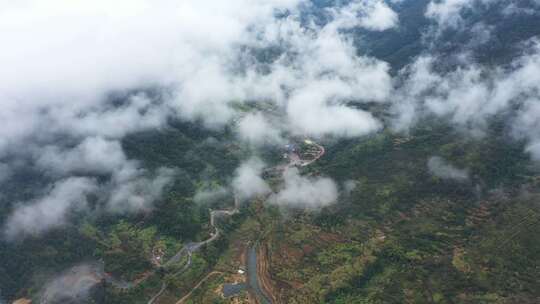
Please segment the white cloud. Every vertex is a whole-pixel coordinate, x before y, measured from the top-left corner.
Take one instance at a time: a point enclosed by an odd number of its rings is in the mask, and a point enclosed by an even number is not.
[[[86,208],[87,200],[86,196],[97,189],[97,185],[94,179],[79,177],[72,177],[57,182],[52,189],[42,197],[32,201],[19,204],[6,221],[4,226],[5,230],[5,235],[8,239],[12,240],[22,236],[31,235],[36,236],[52,228],[63,226],[66,222],[66,215],[72,210],[80,210]]]
[[[339,32],[340,27],[332,23],[320,28],[302,28],[297,20],[289,18],[266,30],[268,43],[272,44],[282,41],[287,44],[287,54],[272,65],[272,72],[263,79],[277,88],[287,88],[287,94],[279,93],[273,94],[284,106],[291,132],[316,136],[332,135],[349,137],[363,135],[379,129],[379,123],[368,113],[347,105],[347,102],[386,101],[392,88],[388,64],[367,57],[357,56],[353,43]],[[280,96],[285,100],[279,100]]]
[[[443,0],[438,2],[432,1],[428,5],[425,13],[426,17],[433,19],[438,23],[440,27],[451,27],[455,28],[459,26],[463,20],[460,14],[462,10],[467,8],[471,8],[476,0]]]
[[[201,190],[197,191],[194,197],[194,201],[199,204],[204,204],[213,203],[218,201],[226,197],[230,193],[228,189],[220,186],[210,189]]]
[[[175,171],[167,168],[159,168],[154,172],[150,172],[140,166],[139,162],[127,159],[119,142],[115,140],[107,140],[100,137],[89,137],[73,148],[61,148],[57,146],[48,146],[35,150],[36,165],[53,177],[58,179],[51,190],[46,196],[29,203],[18,203],[5,228],[6,233],[10,239],[18,235],[24,236],[28,234],[38,235],[50,229],[64,225],[67,220],[67,215],[70,210],[86,210],[86,195],[93,193],[107,212],[120,213],[147,211],[152,209],[152,204],[160,198],[165,187],[172,181]],[[98,184],[90,177],[71,177],[80,175],[108,177],[105,181]]]
[[[113,140],[107,140],[100,137],[89,137],[72,149],[64,149],[54,146],[48,146],[42,150],[38,150],[39,154],[36,163],[50,172],[62,176],[68,176],[72,174],[96,174],[110,176],[110,180],[101,187],[101,196],[106,197],[108,210],[116,213],[134,212],[151,209],[152,203],[160,197],[164,187],[172,181],[175,171],[168,168],[160,168],[153,173],[149,172],[141,167],[140,163],[134,160],[128,160],[123,151],[120,142]]]
[[[268,184],[262,179],[261,175],[265,165],[263,162],[256,158],[252,158],[240,165],[240,167],[236,170],[234,178],[232,182],[232,186],[235,194],[242,200],[250,199],[256,196],[270,193],[271,190]]]
[[[450,164],[442,158],[437,156],[429,157],[427,164],[429,172],[435,176],[444,179],[450,179],[460,181],[464,181],[468,180],[469,176],[468,170],[456,168],[456,167]]]
[[[329,178],[321,177],[311,178],[313,177],[304,177],[299,175],[298,169],[294,168],[289,168],[284,173],[284,186],[279,192],[272,195],[269,199],[270,202],[274,204],[290,207],[305,208],[312,208],[316,209],[329,205],[337,201],[338,193],[337,187],[333,180]]]
[[[247,115],[239,124],[240,137],[259,145],[259,139],[269,142],[281,142],[281,132],[319,136],[329,135],[352,137],[376,131],[382,126],[371,114],[349,105],[353,102],[386,101],[392,88],[388,65],[373,58],[358,56],[351,40],[343,30],[354,27],[382,30],[397,26],[397,15],[382,1],[355,1],[334,13],[333,21],[323,26],[300,22],[299,0],[178,1],[164,0],[105,1],[29,0],[16,2],[0,1],[0,43],[2,47],[0,54],[0,121],[0,156],[26,157],[30,152],[37,168],[45,171],[55,189],[76,176],[100,175],[108,178],[99,185],[99,198],[109,212],[132,212],[149,209],[172,178],[173,170],[162,168],[149,173],[139,162],[127,158],[120,144],[123,137],[133,132],[164,127],[170,117],[201,121],[210,127],[220,127],[237,115],[230,102],[256,101],[276,103],[277,111],[285,115],[279,128],[267,117],[257,114]],[[251,163],[237,172],[235,187],[245,198],[270,191],[260,177],[261,166]],[[30,217],[43,213],[42,206],[51,200],[42,198],[43,203],[25,204],[12,215]],[[272,62],[260,63],[251,52],[270,47],[282,50]],[[48,225],[49,218],[44,217],[41,232],[54,225]],[[63,223],[63,212],[58,213],[58,222]],[[68,211],[70,203],[57,208]],[[287,17],[276,17],[287,10]]]
[[[504,68],[486,68],[469,62],[466,67],[458,67],[453,70],[442,73],[437,71],[436,67],[439,62],[436,57],[428,56],[420,57],[406,69],[402,76],[405,80],[403,85],[394,94],[394,99],[398,101],[393,104],[395,116],[393,126],[399,130],[406,130],[423,116],[427,114],[447,118],[458,127],[469,131],[474,135],[481,135],[487,126],[488,120],[498,114],[506,111],[515,113],[516,118],[509,121],[514,136],[519,139],[525,139],[529,142],[527,150],[536,159],[536,145],[539,137],[536,133],[537,122],[540,118],[540,113],[535,106],[540,98],[540,42],[532,40],[525,45],[525,54],[514,60],[510,66]]]
[[[500,12],[505,16],[508,16],[514,14],[534,14],[536,10],[535,5],[540,5],[540,1],[536,0],[531,2],[529,1],[523,3],[519,0],[431,0],[426,9],[425,16],[436,22],[439,31],[450,28],[451,29],[470,30],[467,28],[463,27],[465,23],[465,18],[466,13],[473,13],[489,8],[494,5],[499,5]]]
[[[354,180],[346,180],[343,184],[343,191],[346,195],[350,195],[359,185],[359,182],[358,182]]]
[[[513,133],[515,137],[528,139],[528,143],[526,147],[526,152],[530,153],[533,160],[540,161],[540,132],[537,130],[540,130],[540,96],[535,98],[529,99],[525,102],[523,107],[514,121],[513,126]]]
[[[310,106],[347,119],[365,119],[365,115],[342,105],[338,108],[323,105],[349,99],[364,100],[383,100],[391,88],[387,65],[375,60],[357,56],[352,44],[340,29],[361,26],[379,30],[395,26],[396,16],[382,1],[356,1],[336,11],[333,21],[324,26],[301,25],[298,9],[299,0],[266,0],[261,2],[234,0],[224,3],[208,0],[199,1],[139,0],[132,2],[120,1],[113,3],[101,1],[30,0],[18,3],[4,3],[0,16],[0,42],[3,46],[0,63],[4,68],[0,74],[0,99],[3,106],[0,112],[3,127],[0,131],[0,156],[37,137],[48,140],[56,133],[78,137],[97,136],[120,138],[128,133],[162,126],[170,116],[202,120],[211,126],[219,126],[229,121],[235,113],[228,103],[232,100],[264,100],[286,105],[289,93],[313,88],[315,83],[330,82],[326,87],[343,88],[343,93],[325,92],[324,104],[317,102]],[[285,47],[286,54],[272,64],[269,73],[261,73],[255,58],[247,58],[242,46],[261,48],[277,45]],[[112,106],[105,97],[111,92],[158,86],[167,88],[167,93],[159,102],[140,94],[124,99],[124,104]],[[346,133],[343,128],[360,128],[358,123],[339,126],[338,130],[328,127],[322,133]],[[289,10],[289,18],[278,18],[274,13]],[[238,68],[238,61],[246,64],[246,68]]]
[[[72,149],[63,149],[57,146],[50,145],[36,151],[36,162],[41,168],[46,168],[48,172],[56,172],[57,174],[84,173],[105,174],[114,173],[127,163],[128,161],[119,142],[111,140],[107,140],[101,137],[88,137],[78,145]]]
[[[532,2],[528,2],[523,5],[518,5],[521,4],[519,0],[510,1],[503,11],[503,14],[507,16],[519,14],[533,15],[537,13],[538,9],[533,6],[540,6],[540,0],[533,0]],[[528,5],[531,4],[533,5]]]
[[[44,303],[72,303],[74,300],[78,302],[83,301],[89,297],[91,289],[100,283],[100,278],[96,277],[96,273],[101,272],[97,269],[98,265],[93,265],[81,264],[73,267],[47,282],[43,288],[40,301]]]
[[[268,0],[257,3],[247,0],[235,0],[224,3],[213,1],[178,1],[158,0],[117,1],[113,4],[108,1],[33,0],[16,3],[2,3],[0,15],[0,43],[4,46],[0,55],[0,64],[4,67],[0,73],[0,99],[3,106],[0,111],[3,127],[0,133],[0,154],[11,145],[37,133],[41,136],[50,131],[81,135],[121,136],[125,133],[162,125],[168,115],[175,114],[173,109],[180,111],[181,116],[191,118],[202,117],[212,123],[222,123],[231,117],[226,102],[233,98],[245,96],[227,69],[238,53],[236,46],[251,40],[248,27],[255,22],[269,23],[274,19],[274,11],[295,7],[297,0]],[[134,97],[126,105],[116,108],[104,103],[106,94],[112,92],[156,86],[174,86],[176,98],[167,101],[166,106],[157,107],[144,97]]]
[[[364,111],[351,108],[342,104],[328,104],[324,97],[331,96],[332,93],[337,93],[339,89],[326,87],[323,82],[319,85],[315,84],[311,87],[306,88],[291,98],[289,105],[287,109],[291,125],[295,133],[300,134],[307,134],[316,136],[325,135],[332,135],[346,137],[351,137],[363,135],[376,131],[381,127],[381,123],[376,120],[370,113]]]
[[[279,126],[272,124],[262,113],[256,112],[258,113],[250,113],[241,118],[238,123],[238,132],[241,139],[253,145],[274,144],[281,144],[284,140],[281,136]]]
[[[531,154],[532,158],[536,161],[540,161],[540,139],[536,138],[532,140],[526,148],[526,151]]]
[[[0,184],[7,180],[12,176],[13,172],[12,168],[7,164],[5,163],[1,163],[0,161]]]
[[[122,167],[121,171],[114,174],[111,181],[108,185],[110,194],[107,199],[107,210],[111,212],[120,213],[124,213],[144,211],[150,211],[154,202],[160,198],[164,189],[173,179],[176,170],[165,168],[161,168],[152,174],[148,174],[145,170],[129,165]]]
[[[332,22],[332,26],[343,28],[361,27],[372,30],[379,31],[386,30],[397,26],[398,20],[398,16],[384,1],[378,0],[356,0],[351,2],[347,5],[338,9],[332,9],[334,19]]]
[[[370,5],[370,11],[365,17],[361,19],[360,24],[363,27],[370,29],[379,31],[388,29],[392,28],[396,26],[398,22],[398,15],[391,9],[382,1],[376,1],[375,3]]]

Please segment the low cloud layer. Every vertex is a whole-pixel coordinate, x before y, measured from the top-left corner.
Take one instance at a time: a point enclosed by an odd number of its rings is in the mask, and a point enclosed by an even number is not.
[[[514,136],[518,138],[524,138],[529,142],[526,146],[526,152],[528,152],[535,161],[540,161],[540,132],[537,131],[540,130],[540,97],[536,99],[532,98],[528,99],[524,102],[523,107],[515,119],[513,129]]]
[[[397,26],[399,21],[398,15],[382,0],[369,1],[363,0],[358,0],[356,1],[351,1],[344,7],[330,9],[334,18],[332,26],[343,28],[348,28],[361,27],[378,31],[386,30]]]
[[[14,239],[21,235],[31,235],[36,236],[52,228],[60,227],[66,223],[66,217],[69,212],[75,209],[82,209],[86,208],[87,202],[87,195],[93,192],[98,188],[95,180],[87,178],[81,178],[72,177],[59,181],[42,197],[29,202],[23,203],[14,211],[5,224],[5,234],[8,239]]]
[[[395,114],[394,127],[399,130],[406,130],[424,117],[432,115],[447,119],[459,128],[470,132],[476,136],[482,136],[488,125],[488,121],[496,115],[503,113],[513,113],[515,118],[507,121],[516,139],[524,139],[528,141],[528,151],[534,159],[538,159],[540,152],[536,147],[539,140],[535,127],[540,117],[536,104],[540,103],[540,42],[533,39],[522,46],[527,51],[506,67],[494,68],[487,68],[465,59],[464,64],[446,72],[438,72],[436,67],[440,59],[432,56],[423,56],[419,58],[404,71],[406,75],[404,85],[394,94],[401,99],[393,105]]]
[[[397,14],[382,0],[355,0],[326,9],[327,22],[312,22],[315,18],[301,10],[315,4],[302,0],[265,0],[257,3],[248,0],[216,1],[171,1],[167,0],[103,1],[30,0],[16,3],[2,3],[0,13],[1,44],[0,63],[3,67],[0,77],[0,118],[4,126],[0,129],[0,183],[10,178],[14,170],[11,163],[4,165],[4,158],[13,162],[20,158],[44,173],[51,181],[44,196],[16,204],[6,227],[7,235],[40,233],[66,220],[66,215],[79,200],[83,206],[85,190],[68,196],[66,188],[79,178],[90,181],[96,176],[107,178],[86,192],[95,192],[105,211],[119,213],[149,210],[173,175],[173,170],[162,168],[150,173],[135,160],[127,159],[120,144],[123,137],[134,132],[163,128],[171,118],[202,122],[209,128],[219,128],[241,116],[237,130],[240,138],[256,146],[267,143],[281,143],[282,133],[341,136],[350,137],[371,133],[381,128],[382,124],[368,112],[350,106],[350,102],[383,102],[389,95],[392,86],[388,64],[367,56],[358,56],[347,31],[356,27],[377,31],[395,28],[400,23]],[[257,167],[239,168],[235,181],[237,191],[246,198],[268,190],[261,181],[245,178],[256,174]],[[261,113],[239,113],[234,105],[246,101],[271,103],[281,117],[277,122]],[[43,218],[29,228],[9,228],[19,219],[30,222],[39,215]],[[43,209],[63,196],[70,197],[47,214]],[[267,60],[260,60],[260,54],[273,50]],[[251,189],[245,189],[248,182],[257,184]]]
[[[343,182],[342,189],[343,189],[343,193],[348,196],[349,195],[359,186],[359,182],[354,180],[345,180],[347,181]]]
[[[5,6],[0,15],[3,51],[0,62],[5,69],[18,73],[0,74],[0,96],[3,105],[0,115],[4,124],[0,136],[0,155],[37,135],[41,138],[60,133],[78,136],[103,136],[120,138],[126,133],[163,126],[169,116],[190,119],[201,119],[210,126],[218,126],[228,122],[236,113],[229,102],[260,99],[277,102],[290,117],[290,121],[303,132],[317,126],[313,121],[316,115],[330,113],[340,124],[325,122],[323,127],[313,129],[313,134],[359,134],[373,131],[375,123],[368,114],[343,105],[341,101],[383,99],[389,92],[390,80],[385,63],[366,57],[358,57],[350,41],[340,30],[356,27],[381,30],[397,26],[397,15],[382,1],[353,0],[349,5],[331,11],[331,22],[321,26],[302,23],[297,0],[268,0],[256,4],[246,0],[233,0],[224,5],[214,1],[174,2],[164,0],[109,3],[105,1],[93,1],[91,5],[76,2],[34,0]],[[166,87],[168,93],[158,101],[140,94],[125,99],[122,105],[111,105],[106,98],[110,92],[122,92],[145,87]],[[266,48],[280,49],[281,55],[271,62],[260,63],[249,50],[262,50]],[[289,12],[289,18],[277,17],[278,12]],[[299,120],[300,112],[306,112],[307,119]]]
[[[242,163],[235,173],[235,176],[232,182],[232,187],[235,195],[236,195],[242,200],[250,199],[256,196],[270,193],[271,191],[270,187],[262,177],[262,173],[265,165],[262,161],[256,158],[252,158]]]
[[[4,235],[9,240],[19,239],[28,236],[38,236],[52,229],[62,227],[68,223],[70,212],[99,212],[124,213],[146,211],[152,210],[152,204],[161,197],[163,190],[173,180],[174,170],[163,168],[151,174],[142,169],[131,167],[123,167],[121,171],[114,174],[109,181],[103,184],[98,184],[96,179],[88,177],[68,177],[58,181],[42,196],[27,202],[19,202],[4,224]],[[88,209],[88,199],[90,194],[97,203],[100,209]]]
[[[455,27],[459,26],[462,21],[461,13],[463,10],[472,8],[476,4],[483,2],[487,2],[491,0],[445,0],[441,1],[433,1],[428,4],[425,14],[428,18],[434,19],[438,23],[439,27]]]
[[[442,158],[437,156],[433,156],[428,160],[427,164],[429,172],[433,175],[440,178],[454,180],[463,182],[469,179],[469,174],[468,170],[464,169],[460,169],[452,165]]]
[[[281,130],[277,124],[272,124],[272,122],[261,113],[250,113],[240,119],[237,126],[239,135],[241,139],[253,145],[258,146],[269,144],[283,144],[285,141],[281,135]]]
[[[170,118],[201,122],[210,128],[220,128],[235,120],[238,137],[254,146],[282,143],[285,135],[308,135],[314,137],[356,137],[380,131],[384,123],[360,105],[367,103],[388,103],[393,115],[389,122],[395,130],[406,131],[424,117],[432,115],[447,119],[460,128],[481,137],[490,117],[512,109],[511,132],[514,138],[527,141],[526,151],[536,160],[540,160],[540,138],[536,131],[539,118],[540,42],[533,40],[520,46],[525,52],[507,66],[485,67],[474,62],[466,51],[459,55],[455,66],[439,70],[441,59],[435,54],[423,53],[392,78],[388,63],[360,53],[352,36],[357,28],[369,31],[399,30],[400,16],[383,0],[354,0],[318,9],[325,22],[308,12],[316,4],[303,0],[232,0],[225,3],[211,0],[193,1],[146,0],[126,1],[99,1],[31,0],[14,3],[2,3],[0,13],[0,42],[3,47],[0,57],[0,116],[3,126],[0,130],[0,184],[8,180],[17,171],[13,163],[22,158],[52,180],[42,196],[15,205],[9,223],[16,217],[29,219],[44,212],[42,207],[60,196],[63,183],[80,178],[91,180],[96,176],[106,178],[91,190],[106,212],[120,213],[150,210],[174,175],[174,170],[162,168],[150,173],[137,160],[127,159],[120,142],[128,133],[165,128]],[[443,0],[429,2],[425,12],[437,32],[462,26],[467,10],[495,5],[503,0]],[[237,170],[233,184],[235,191],[245,199],[268,192],[269,188],[260,177],[263,165],[252,159]],[[34,228],[22,229],[5,227],[8,235],[42,233],[56,219],[63,224],[74,202],[61,203],[57,211]],[[473,40],[480,44],[490,41],[492,26],[476,23],[472,29]],[[333,196],[332,184],[325,179],[308,181],[324,187],[324,201],[315,202],[316,207],[327,204]],[[289,188],[311,191],[303,179],[288,172]],[[243,107],[246,101],[271,105],[272,114]],[[506,11],[522,9],[517,1],[507,1]],[[288,190],[279,201],[287,202],[293,193]],[[423,43],[436,43],[427,34]],[[297,205],[310,205],[299,196]]]
[[[44,196],[31,201],[18,203],[5,224],[6,236],[10,239],[27,235],[38,235],[50,229],[62,226],[66,223],[69,212],[73,210],[86,211],[87,197],[91,193],[105,212],[120,213],[147,211],[152,209],[152,203],[161,197],[163,189],[172,181],[175,170],[162,167],[154,172],[149,172],[140,166],[137,161],[127,159],[119,142],[98,137],[89,137],[73,148],[62,148],[50,145],[36,149],[35,162],[36,166],[44,170],[53,178],[58,180]],[[105,182],[98,183],[92,176],[109,177]]]
[[[198,204],[209,204],[217,202],[222,199],[229,195],[230,193],[228,189],[220,186],[215,188],[202,190],[197,192],[194,197],[194,201]]]
[[[284,173],[284,184],[283,188],[269,198],[270,202],[277,205],[298,208],[318,209],[336,202],[338,195],[338,187],[332,179],[323,177],[307,177],[301,176],[296,168],[289,168]]]
[[[253,158],[243,163],[237,170],[232,183],[233,192],[242,200],[247,200],[259,196],[265,197],[269,203],[285,207],[292,208],[318,209],[336,202],[338,195],[338,188],[336,184],[332,179],[325,177],[309,177],[301,176],[298,169],[294,167],[284,169],[282,177],[283,185],[275,193],[261,176],[264,169],[264,165],[258,158]]]
[[[47,173],[61,176],[76,173],[82,174],[86,173],[101,174],[109,174],[121,171],[123,167],[128,166],[130,162],[125,155],[119,142],[114,140],[108,140],[101,137],[88,137],[75,147],[71,148],[63,148],[52,145],[46,146],[40,149],[36,153],[36,164],[40,167],[46,169]]]
[[[150,174],[145,170],[132,167],[122,168],[124,170],[114,175],[111,181],[107,186],[110,194],[107,199],[107,211],[118,213],[124,213],[144,211],[151,211],[153,203],[161,197],[164,189],[173,179],[176,170],[165,168],[161,168]]]
[[[540,5],[540,1],[536,0],[526,1],[512,0],[446,0],[436,1],[432,0],[428,5],[425,14],[429,18],[435,21],[440,29],[453,28],[455,29],[462,26],[464,21],[464,15],[473,11],[480,9],[484,9],[494,5],[498,5],[504,14],[521,13],[527,13],[527,10],[520,6],[520,4],[531,5]]]
[[[85,174],[110,175],[110,180],[102,187],[104,191],[107,187],[111,194],[108,198],[108,210],[118,212],[130,212],[150,209],[151,203],[159,197],[163,189],[172,179],[175,170],[167,168],[160,168],[152,173],[141,167],[138,161],[127,159],[119,141],[107,140],[100,137],[88,137],[74,148],[62,150],[55,146],[48,146],[39,150],[41,154],[37,156],[36,164],[42,168],[46,169],[49,174],[56,174],[62,176],[68,176],[72,174]]]
[[[5,181],[9,179],[12,176],[13,172],[13,171],[9,165],[4,163],[0,163],[0,184]]]
[[[91,290],[98,284],[100,283],[102,278],[98,276],[98,272],[97,265],[89,265],[83,264],[71,268],[48,282],[43,288],[42,294],[40,299],[41,303],[49,303],[53,304],[68,303],[79,303],[87,299],[90,295]]]

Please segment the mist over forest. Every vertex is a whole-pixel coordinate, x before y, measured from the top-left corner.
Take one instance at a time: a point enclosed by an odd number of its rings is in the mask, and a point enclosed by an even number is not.
[[[0,303],[521,303],[537,303],[540,296],[540,244],[537,240],[540,220],[540,0],[202,0],[196,1],[174,0],[29,0],[0,2],[0,262]]]

